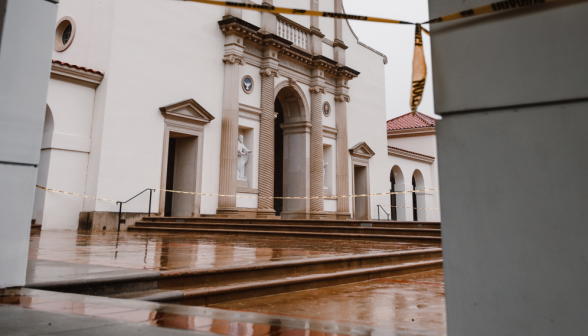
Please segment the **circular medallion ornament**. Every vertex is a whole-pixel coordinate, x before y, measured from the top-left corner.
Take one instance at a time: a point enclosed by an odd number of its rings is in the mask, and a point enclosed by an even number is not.
[[[331,107],[329,103],[330,102],[324,102],[323,105],[323,112],[326,117],[329,117],[331,113]]]
[[[247,75],[243,77],[241,86],[245,93],[249,94],[253,91],[254,83],[252,78],[248,75]]]

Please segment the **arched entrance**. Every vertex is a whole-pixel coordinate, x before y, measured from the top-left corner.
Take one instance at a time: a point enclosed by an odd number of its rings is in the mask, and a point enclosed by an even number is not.
[[[274,125],[274,197],[309,197],[309,164],[310,122],[308,104],[301,89],[295,84],[286,81],[279,84],[276,88],[275,110],[277,114]],[[274,199],[274,209],[281,218],[309,218],[309,199]]]

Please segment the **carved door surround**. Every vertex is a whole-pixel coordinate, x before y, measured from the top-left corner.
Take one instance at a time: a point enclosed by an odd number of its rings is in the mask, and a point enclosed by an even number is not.
[[[203,153],[203,143],[205,126],[215,119],[211,114],[193,99],[189,99],[159,108],[164,118],[164,136],[161,179],[160,188],[165,190],[166,188],[170,136],[179,138],[186,137],[195,137],[196,145],[195,165],[194,178],[190,180],[190,185],[184,186],[182,191],[192,191],[196,193],[201,193],[201,188]],[[200,213],[201,195],[194,195],[190,200],[189,211],[192,217],[198,217]],[[159,207],[158,215],[163,217],[166,201],[165,192],[160,192]]]
[[[370,194],[370,188],[369,160],[375,155],[374,151],[365,142],[361,142],[349,149],[353,168],[352,179],[352,192],[354,195],[363,194]],[[371,219],[370,203],[370,197],[354,197],[352,203],[353,219]]]

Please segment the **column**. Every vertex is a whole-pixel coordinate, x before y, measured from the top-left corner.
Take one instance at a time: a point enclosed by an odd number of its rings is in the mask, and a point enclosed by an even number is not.
[[[322,115],[322,99],[324,92],[324,87],[318,85],[310,87],[311,99],[311,121],[310,144],[310,197],[320,197],[324,196],[323,156],[323,138]],[[324,201],[321,197],[317,199],[310,199],[310,204],[311,218],[324,214]]]
[[[258,217],[266,217],[275,215],[274,202],[272,198],[274,194],[274,136],[275,132],[274,127],[274,105],[275,95],[274,91],[275,79],[278,70],[268,67],[260,71],[261,77],[261,108],[259,154],[259,161],[258,188],[259,192],[258,207]]]
[[[0,82],[0,99],[2,106],[0,128],[0,205],[2,216],[0,223],[0,288],[25,285],[32,214],[41,143],[47,99],[47,91],[50,74],[50,62],[53,46],[57,5],[48,1],[28,1],[10,0],[0,2]]]
[[[336,152],[336,187],[337,195],[349,195],[349,158],[347,128],[347,104],[350,100],[348,95],[341,94],[335,96],[336,127],[337,129]],[[350,218],[350,208],[349,206],[350,198],[337,198],[337,219],[345,219]]]
[[[220,165],[219,176],[219,194],[224,195],[236,195],[237,165],[238,126],[239,108],[239,91],[240,87],[239,76],[239,65],[243,64],[242,51],[243,53],[242,40],[240,37],[234,35],[226,36],[225,55],[222,60],[225,64],[224,77],[224,90],[223,92],[221,138]],[[219,197],[217,214],[236,214],[236,197]]]
[[[443,117],[437,125],[440,189],[448,335],[588,335],[586,276],[588,272],[588,206],[588,133],[585,128],[588,123],[588,44],[578,41],[588,29],[588,21],[579,19],[588,17],[588,1],[560,1],[431,25],[432,60],[435,112]],[[431,18],[468,9],[471,4],[460,0],[435,1],[429,2]],[[516,32],[516,39],[507,38],[500,32]],[[543,2],[517,2],[517,6]],[[542,56],[540,61],[533,61],[537,54]]]

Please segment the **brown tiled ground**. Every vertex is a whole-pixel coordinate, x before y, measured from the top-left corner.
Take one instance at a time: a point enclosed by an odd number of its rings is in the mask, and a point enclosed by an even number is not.
[[[281,261],[298,260],[357,254],[376,253],[431,248],[437,248],[433,246],[397,243],[360,241],[294,238],[281,237],[281,239],[235,236],[165,233],[87,233],[71,231],[42,231],[31,236],[29,252],[29,259],[36,259],[95,265],[99,265],[139,270],[159,270],[204,269],[262,264]]]
[[[425,331],[437,334],[444,334],[446,329],[445,302],[443,275],[443,270],[432,271],[343,285],[255,298],[212,305],[220,308],[282,315],[342,322],[358,323],[400,329]]]

